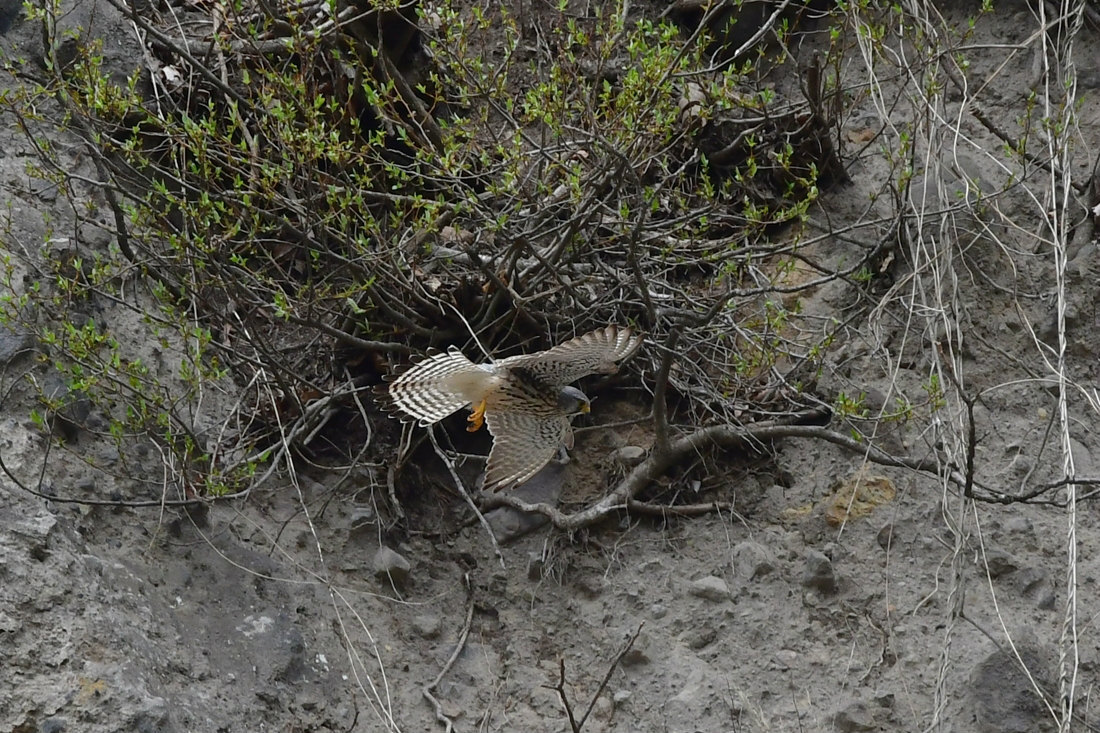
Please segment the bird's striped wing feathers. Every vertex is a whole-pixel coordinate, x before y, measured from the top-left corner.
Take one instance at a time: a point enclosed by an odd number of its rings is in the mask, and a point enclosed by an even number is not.
[[[551,385],[564,386],[590,374],[612,374],[617,371],[619,363],[633,355],[643,343],[643,337],[629,328],[622,328],[613,325],[583,335],[542,352],[511,357],[502,360],[497,364],[507,367],[521,367],[536,378]]]
[[[389,384],[387,392],[392,404],[404,419],[414,420],[423,426],[435,423],[471,402],[469,391],[461,388],[466,385],[462,380],[466,377],[470,380],[483,378],[484,370],[471,362],[455,348],[446,352],[434,355],[416,364]]]
[[[570,435],[569,418],[562,416],[552,416],[542,417],[529,414],[505,411],[487,411],[485,416],[487,425],[494,438],[486,470],[483,490],[489,492],[511,487],[526,481],[539,471],[553,458],[559,447]]]

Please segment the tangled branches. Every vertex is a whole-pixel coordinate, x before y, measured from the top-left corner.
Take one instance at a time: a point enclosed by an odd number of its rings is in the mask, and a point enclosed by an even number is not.
[[[184,341],[195,381],[230,378],[238,394],[215,447],[172,409],[166,434],[188,434],[189,456],[205,451],[204,466],[191,480],[210,490],[254,475],[264,462],[302,450],[339,408],[358,412],[354,395],[399,355],[476,336],[492,348],[535,347],[607,322],[638,323],[658,343],[677,333],[684,350],[667,377],[678,420],[691,425],[724,424],[803,407],[814,359],[828,330],[794,328],[798,291],[863,268],[870,250],[840,273],[803,256],[800,224],[824,182],[844,174],[830,137],[836,107],[817,64],[805,97],[777,95],[755,62],[719,63],[705,31],[629,16],[625,2],[582,20],[554,11],[521,20],[504,11],[442,2],[426,12],[415,1],[383,10],[373,4],[304,2],[275,7],[261,1],[232,10],[197,2],[142,14],[124,0],[108,0],[135,28],[145,56],[124,85],[114,81],[87,37],[72,58],[61,59],[56,4],[39,12],[49,51],[45,75],[19,69],[37,84],[37,96],[58,101],[67,127],[83,140],[95,163],[95,184],[111,214],[86,218],[119,245],[113,255],[101,252],[83,287],[125,301],[119,282],[135,283],[155,305],[158,329],[174,330]],[[64,160],[43,149],[43,170],[61,180],[68,174]],[[149,388],[116,383],[114,399],[131,403]],[[209,458],[214,455],[237,455],[235,478]],[[110,372],[112,360],[84,358],[82,371]],[[82,336],[69,334],[56,348],[72,357]],[[165,420],[157,413],[128,428],[149,430]],[[14,109],[33,135],[26,99]]]

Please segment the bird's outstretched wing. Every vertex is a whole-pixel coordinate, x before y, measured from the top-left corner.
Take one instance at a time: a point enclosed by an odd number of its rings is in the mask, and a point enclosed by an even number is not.
[[[456,349],[452,349],[446,352],[434,355],[416,364],[390,382],[385,392],[395,412],[404,420],[414,420],[423,426],[434,423],[468,404],[480,402],[491,385],[491,373],[472,363]]]
[[[632,356],[642,345],[644,338],[631,329],[612,325],[583,335],[541,352],[510,357],[497,362],[498,366],[523,368],[528,374],[549,385],[564,386],[590,374],[612,374],[618,371],[618,364]]]
[[[488,493],[517,485],[529,479],[546,465],[555,455],[559,447],[572,436],[568,417],[557,415],[540,416],[518,412],[489,410],[485,414],[486,425],[493,436],[493,443],[488,460],[483,488]]]

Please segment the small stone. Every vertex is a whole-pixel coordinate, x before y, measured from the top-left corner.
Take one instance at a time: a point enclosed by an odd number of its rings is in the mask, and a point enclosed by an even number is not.
[[[601,575],[589,575],[582,573],[578,573],[573,576],[573,586],[575,590],[580,592],[584,597],[590,600],[595,599],[602,595],[609,583]]]
[[[896,531],[894,523],[888,523],[881,528],[877,535],[876,540],[880,547],[887,552],[896,541]]]
[[[650,663],[652,656],[651,652],[653,641],[646,632],[641,632],[634,641],[629,650],[620,658],[620,665],[624,667],[631,667]]]
[[[1036,335],[1040,340],[1048,345],[1056,346],[1058,335],[1058,318],[1056,312],[1051,312],[1044,318],[1042,323],[1036,331]]]
[[[708,673],[705,665],[696,665],[690,669],[678,692],[664,703],[662,714],[670,721],[681,721],[687,724],[665,729],[682,733],[703,730],[693,725],[701,712],[714,702],[714,681]]]
[[[986,567],[990,577],[995,579],[1002,576],[1016,571],[1019,567],[1019,562],[1009,553],[1003,550],[996,549],[992,549],[986,552]]]
[[[0,366],[5,366],[16,357],[22,353],[33,350],[36,342],[34,335],[20,323],[11,323],[0,327]]]
[[[682,640],[688,648],[696,651],[705,648],[715,641],[717,637],[717,632],[714,628],[708,627],[694,627],[683,634]]]
[[[668,612],[668,608],[664,605],[659,603],[655,603],[650,606],[650,614],[653,619],[658,620],[664,618]]]
[[[368,506],[354,506],[351,510],[349,516],[349,537],[358,538],[374,537],[376,534],[376,515],[372,507]]]
[[[551,461],[535,475],[518,487],[510,492],[513,497],[529,504],[543,503],[555,507],[562,493],[565,473],[565,465],[556,461]],[[484,516],[498,541],[503,544],[516,539],[547,524],[550,520],[541,513],[528,514],[511,508],[501,506],[486,512]]]
[[[22,627],[22,622],[15,618],[1,611],[0,612],[0,633],[13,633],[20,630]]]
[[[361,524],[374,522],[376,517],[373,507],[369,506],[354,506],[350,512],[349,519],[353,528],[357,528]]]
[[[798,660],[799,654],[793,650],[787,649],[779,649],[773,656],[773,660],[780,670],[787,670]]]
[[[613,452],[612,457],[619,464],[627,468],[632,468],[638,465],[644,460],[646,453],[645,449],[638,446],[631,446],[625,446]]]
[[[996,650],[975,665],[966,684],[966,702],[974,721],[966,729],[978,733],[1034,733],[1053,730],[1046,706],[1033,688],[1050,689],[1054,671],[1053,660],[1056,656],[1053,649],[1034,647],[1029,643],[1020,644],[1019,639],[1015,650]]]
[[[309,476],[302,476],[299,480],[299,484],[302,490],[304,500],[310,502],[315,497],[326,494],[327,489],[324,484]],[[370,508],[368,507],[354,507],[357,509]]]
[[[1070,446],[1074,464],[1077,475],[1091,475],[1093,472],[1093,463],[1090,452],[1084,444],[1075,439],[1070,439]]]
[[[67,728],[67,722],[65,718],[55,716],[43,720],[39,728],[40,733],[63,733]]]
[[[84,393],[71,389],[66,379],[58,371],[50,371],[43,380],[42,389],[42,400],[48,404],[48,418],[51,432],[56,436],[71,442],[83,429],[91,410],[91,402]]]
[[[24,517],[14,523],[11,527],[11,531],[18,535],[32,540],[43,541],[49,537],[59,522],[55,516],[44,510],[33,515]]]
[[[618,706],[628,701],[632,696],[632,692],[629,690],[622,689],[614,691],[612,698],[614,704]]]
[[[546,566],[545,561],[541,553],[533,553],[529,553],[527,568],[527,579],[533,581],[539,581],[543,578],[543,574]]]
[[[878,726],[872,711],[864,701],[855,701],[834,715],[833,722],[836,729],[845,733],[855,733],[876,730]]]
[[[775,562],[768,549],[763,545],[756,542],[746,541],[740,543],[735,546],[732,553],[735,571],[738,577],[748,581],[755,580],[772,572],[775,568]]]
[[[689,592],[694,596],[702,598],[709,601],[716,602],[727,600],[730,598],[730,590],[724,579],[714,576],[706,576],[693,582],[690,587]]]
[[[117,447],[110,445],[100,447],[97,452],[100,465],[104,467],[117,465],[120,459],[120,454]],[[85,423],[88,429],[97,429],[96,424],[100,422],[100,418],[96,415],[90,415]]]
[[[613,704],[611,700],[602,695],[594,701],[594,705],[592,709],[593,717],[597,719],[607,719],[612,713]]]
[[[407,582],[411,566],[407,559],[388,547],[383,545],[378,550],[373,557],[372,566],[376,577],[390,582],[396,587],[403,587]]]
[[[1020,454],[1014,457],[1009,464],[1008,470],[1013,477],[1018,478],[1023,478],[1030,474],[1034,468],[1034,462],[1028,455]]]
[[[1051,610],[1055,608],[1056,598],[1054,586],[1048,574],[1039,568],[1030,567],[1021,569],[1015,574],[1016,584],[1021,594],[1035,602],[1038,608],[1045,610]]]
[[[441,619],[437,616],[433,614],[423,614],[412,617],[412,626],[419,635],[427,639],[433,639],[439,636],[441,629]]]
[[[805,558],[805,567],[802,578],[802,585],[827,595],[835,593],[837,589],[837,582],[832,562],[826,555],[817,551],[810,551]]]

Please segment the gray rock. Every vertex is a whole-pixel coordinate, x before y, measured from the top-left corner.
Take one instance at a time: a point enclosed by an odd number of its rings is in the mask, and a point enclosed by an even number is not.
[[[353,538],[373,538],[377,532],[377,516],[372,506],[355,506],[351,508],[348,519],[349,521],[349,536]]]
[[[1095,279],[1096,274],[1094,270],[1095,264],[1100,257],[1097,256],[1100,250],[1094,242],[1085,242],[1078,249],[1068,266],[1069,273],[1079,279]]]
[[[1077,439],[1070,439],[1070,445],[1076,473],[1079,476],[1087,476],[1095,474],[1091,454],[1088,448]]]
[[[1006,551],[998,549],[990,549],[985,555],[986,565],[990,577],[995,579],[1015,571],[1021,566],[1016,558]]]
[[[23,627],[23,622],[1,611],[0,612],[0,633],[14,633],[18,631]]]
[[[705,648],[715,641],[717,637],[717,630],[709,626],[698,626],[690,629],[683,634],[681,639],[688,648],[696,651]]]
[[[1056,312],[1051,312],[1043,319],[1042,323],[1036,332],[1037,337],[1043,342],[1051,346],[1056,346],[1057,342],[1058,328],[1058,320]]]
[[[888,523],[881,528],[876,537],[876,541],[881,548],[888,551],[897,541],[896,528],[893,523]]]
[[[1035,533],[1034,525],[1030,518],[1025,516],[1018,515],[1008,517],[1004,522],[1003,526],[1005,531],[1012,534],[1025,536],[1029,539],[1033,538]]]
[[[39,727],[40,733],[63,733],[67,728],[67,722],[65,718],[55,716],[43,720]]]
[[[1034,462],[1032,458],[1024,453],[1020,453],[1013,457],[1009,464],[1008,469],[1009,474],[1015,479],[1020,480],[1024,478],[1034,470]]]
[[[12,323],[0,326],[0,366],[5,366],[18,356],[23,353],[33,350],[36,342],[33,334],[21,324]]]
[[[679,690],[665,703],[663,714],[672,724],[665,729],[673,733],[685,733],[702,729],[698,726],[701,712],[706,709],[713,699],[714,694],[709,684],[710,679],[703,664],[691,669]]]
[[[728,600],[731,594],[728,586],[724,579],[715,576],[706,576],[693,582],[689,589],[691,595],[713,602],[717,602]]]
[[[135,702],[135,707],[129,720],[124,727],[136,733],[167,733],[178,729],[171,717],[171,710],[166,700],[161,697],[147,696]]]
[[[1054,726],[1044,705],[1012,652],[1005,649],[993,652],[975,666],[969,679],[968,708],[972,711],[975,725],[971,729],[978,733],[1040,733],[1053,730]],[[1021,659],[1040,687],[1050,689],[1050,669],[1036,650],[1026,645],[1018,645]]]
[[[874,710],[864,702],[858,700],[849,704],[841,710],[835,713],[833,717],[833,724],[836,729],[845,733],[857,733],[863,731],[870,731],[878,729],[878,723],[875,718]]]
[[[755,580],[772,572],[775,568],[775,561],[768,549],[760,543],[749,541],[744,541],[735,546],[732,553],[735,572],[738,577],[748,581]]]
[[[412,625],[415,631],[421,636],[427,639],[433,639],[439,636],[441,629],[441,619],[437,616],[433,614],[420,614],[412,618]]]
[[[22,4],[14,0],[3,0],[0,3],[0,34],[6,34],[21,18]]]
[[[411,566],[406,558],[383,544],[376,552],[372,560],[372,565],[375,576],[384,581],[391,582],[395,587],[400,588],[404,587],[408,580]]]
[[[622,657],[619,664],[624,667],[632,667],[650,663],[652,659],[652,655],[653,640],[647,633],[643,631],[638,636],[631,647]]]
[[[620,661],[620,665],[624,667],[631,667],[649,663],[651,659],[646,652],[635,647],[631,649],[624,654]]]
[[[612,453],[612,459],[620,465],[626,468],[632,468],[638,465],[645,459],[646,451],[642,447],[629,445],[622,447]]]
[[[33,545],[41,544],[47,540],[57,527],[58,521],[54,515],[43,509],[32,515],[18,518],[10,525],[9,530],[14,534],[31,541]]]
[[[542,579],[546,566],[545,560],[541,553],[532,552],[528,554],[527,573],[527,579],[533,581],[538,581]]]
[[[1048,573],[1040,568],[1030,567],[1018,570],[1015,575],[1016,586],[1022,595],[1032,600],[1040,609],[1051,610],[1055,608],[1056,596],[1053,582]]]
[[[552,461],[528,481],[510,492],[516,498],[527,503],[536,504],[541,503],[554,506],[558,503],[563,487],[565,472],[565,464],[556,461]],[[498,507],[484,514],[498,542],[502,543],[512,541],[548,524],[549,519],[542,514],[521,512],[508,507]]]
[[[349,518],[350,524],[354,530],[360,525],[366,523],[373,523],[376,519],[376,514],[373,507],[368,505],[359,505],[351,507]]]
[[[84,393],[70,389],[68,382],[60,373],[52,370],[42,379],[42,399],[47,407],[47,419],[54,436],[70,441],[74,440],[84,426],[91,411],[91,402]]]
[[[817,551],[809,551],[805,558],[805,566],[801,581],[803,586],[820,592],[827,595],[835,593],[837,589],[837,581],[832,562],[826,555]]]
[[[273,607],[245,616],[235,629],[243,638],[241,643],[252,648],[251,661],[257,676],[271,682],[295,682],[302,677],[305,666],[305,644],[301,633],[289,615]]]
[[[778,669],[783,670],[789,669],[796,664],[800,656],[796,651],[788,649],[780,649],[773,655],[772,659]]]

